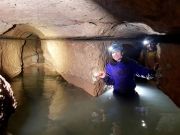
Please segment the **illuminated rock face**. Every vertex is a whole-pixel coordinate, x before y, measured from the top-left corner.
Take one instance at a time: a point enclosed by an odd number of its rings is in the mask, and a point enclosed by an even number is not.
[[[21,60],[20,62],[21,49],[20,49],[23,43],[23,41],[0,41],[1,51],[1,72],[5,73],[8,77],[14,77],[20,73],[21,71]]]
[[[87,36],[99,36],[106,35],[126,37],[144,33],[152,34],[157,33],[152,30],[153,29],[159,32],[167,32],[179,27],[180,21],[180,10],[178,10],[179,0],[167,0],[165,3],[160,0],[133,0],[129,1],[125,0],[91,0],[81,0],[75,1],[69,0],[53,1],[35,0],[37,1],[8,0],[0,0],[0,7],[2,11],[0,13],[1,18],[0,25],[0,34],[12,36],[23,37],[27,37],[31,34],[35,34],[38,38],[51,37],[64,37]],[[103,83],[100,81],[95,81],[93,74],[99,70],[103,70],[106,59],[106,48],[111,42],[76,42],[55,40],[57,41],[41,41],[40,45],[42,49],[43,63],[45,67],[59,73],[68,81],[82,88],[93,96],[100,95]],[[25,67],[37,62],[35,52],[32,46],[26,47],[24,51],[29,53],[25,53],[24,57],[32,55],[35,57],[29,57],[23,64],[22,61],[22,48],[24,44],[24,41],[12,41],[0,40],[1,53],[1,71],[5,72],[8,76],[13,77],[22,72],[22,63]],[[179,46],[171,48],[171,46],[165,47],[160,45],[161,52],[160,57],[160,66],[162,69],[163,78],[159,81],[160,85],[164,91],[180,104],[177,97],[180,95],[178,90],[176,89],[178,84],[175,80],[178,80],[178,74],[180,74],[176,68],[178,65],[177,53],[172,53],[169,57],[166,54],[169,49],[173,52],[173,49],[178,50]],[[168,58],[172,57],[168,64],[165,64],[167,59]],[[136,25],[130,24],[126,22],[137,22]],[[176,70],[165,70],[169,67]],[[34,44],[33,41],[28,44]],[[169,80],[168,83],[164,80]],[[12,27],[16,24],[16,27]]]
[[[67,60],[64,65],[68,67],[64,69],[62,73],[63,77],[68,81],[82,88],[90,94],[94,96],[96,96],[100,94],[102,89],[102,83],[101,81],[97,81],[94,77],[94,73],[98,71],[103,70],[103,57],[101,54],[104,50],[102,49],[103,47],[102,43],[94,42],[67,42],[67,46],[66,57]]]

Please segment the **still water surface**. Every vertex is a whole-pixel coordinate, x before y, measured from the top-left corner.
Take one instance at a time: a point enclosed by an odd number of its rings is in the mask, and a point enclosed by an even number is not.
[[[19,104],[16,113],[11,118],[9,125],[9,131],[15,135],[180,135],[180,111],[170,99],[159,90],[149,84],[138,84],[135,90],[139,93],[139,97],[131,98],[115,97],[112,93],[111,89],[107,90],[104,94],[99,97],[92,97],[82,90],[69,84],[58,81],[56,77],[50,76],[45,76],[36,72],[30,74],[26,74],[22,77],[17,78],[12,82],[12,86]]]

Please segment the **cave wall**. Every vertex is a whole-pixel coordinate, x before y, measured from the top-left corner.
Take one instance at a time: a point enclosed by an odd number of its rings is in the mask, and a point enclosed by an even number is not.
[[[10,42],[10,40],[6,41],[1,40],[0,43],[0,50],[1,48],[0,55],[1,65],[1,69],[0,69],[2,74],[4,74],[6,76],[11,78],[17,76],[21,71],[21,66],[22,64],[20,60],[21,58],[21,48],[24,42],[25,41],[15,41],[11,40]]]
[[[44,55],[45,59],[45,63],[48,63],[49,66],[54,67],[56,71],[64,77],[64,79],[73,84],[83,89],[90,94],[94,96],[98,95],[102,89],[102,85],[100,85],[100,82],[97,82],[93,80],[93,71],[102,70],[103,66],[102,58],[100,50],[101,46],[102,47],[101,43],[87,42],[81,42],[61,41],[46,41],[42,43],[43,45]]]
[[[180,19],[180,9],[179,11],[180,1],[178,0],[167,0],[165,1],[159,0],[113,0],[92,0],[94,1],[101,6],[114,17],[118,20],[119,23],[128,22],[138,22],[147,24],[155,30],[161,32],[168,32],[174,30],[180,30],[180,25],[179,27]]]
[[[160,65],[159,70],[162,76],[159,79],[158,85],[162,91],[163,91],[177,104],[180,108],[180,97],[179,99],[180,93],[180,69],[179,71],[180,63],[180,59],[179,61],[180,55],[180,46],[177,44],[161,44],[160,46],[161,50],[159,62]]]

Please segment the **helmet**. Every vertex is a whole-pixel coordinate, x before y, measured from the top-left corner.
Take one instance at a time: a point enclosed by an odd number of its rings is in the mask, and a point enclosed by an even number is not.
[[[110,47],[108,49],[110,53],[111,51],[111,53],[119,51],[122,52],[124,49],[121,42],[119,41],[113,41]]]

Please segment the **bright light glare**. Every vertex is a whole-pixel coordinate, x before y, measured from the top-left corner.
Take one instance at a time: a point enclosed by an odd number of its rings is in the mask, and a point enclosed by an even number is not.
[[[141,85],[142,84],[138,84],[135,89],[138,94],[142,97],[146,97],[146,99],[151,99],[155,97],[156,95],[153,89],[155,89],[153,87]]]
[[[93,76],[94,75],[96,77],[100,74],[98,72],[94,72]]]
[[[113,48],[111,45],[108,49],[109,52],[112,52]]]
[[[145,121],[143,120],[140,121],[143,123],[145,123]]]
[[[143,41],[143,45],[146,45],[150,43],[150,41],[146,39],[144,40]]]
[[[114,91],[113,86],[109,85],[109,86],[106,85],[104,89],[105,89],[105,91],[104,95],[111,96],[113,93],[113,89]]]
[[[146,91],[145,91],[143,86],[137,85],[135,89],[137,93],[141,96],[145,96],[146,95]]]
[[[97,79],[98,75],[98,72],[93,72],[92,77],[93,82],[95,82],[99,79]]]
[[[141,126],[144,127],[146,127],[146,124],[144,120],[141,121]]]
[[[146,127],[146,124],[144,123],[140,124],[143,126],[141,127]]]
[[[149,98],[154,96],[152,90],[150,90],[150,88],[145,86],[139,85],[137,85],[135,89],[138,94],[143,97]]]
[[[93,83],[99,80],[98,79],[98,78],[100,70],[99,67],[97,67],[93,69],[92,72],[92,79]]]

